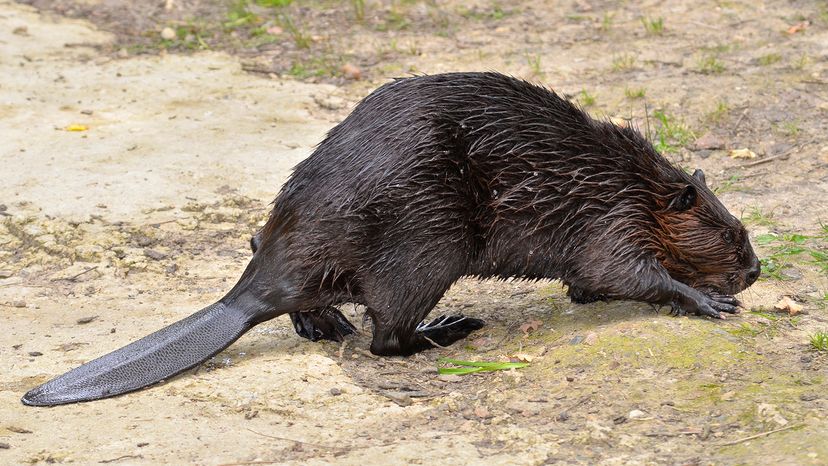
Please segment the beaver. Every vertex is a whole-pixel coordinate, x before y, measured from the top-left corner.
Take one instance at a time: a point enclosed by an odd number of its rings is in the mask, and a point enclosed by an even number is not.
[[[739,301],[733,296],[756,281],[761,269],[744,227],[708,189],[700,169],[691,175],[667,161],[637,130],[594,119],[577,106],[546,88],[492,72],[427,75],[394,80],[371,93],[297,166],[275,200],[269,219],[250,243],[255,253],[235,286],[217,302],[188,317],[116,351],[81,366],[26,393],[22,400],[27,405],[52,405],[103,398],[142,388],[189,369],[215,355],[257,324],[289,313],[297,332],[305,338],[339,340],[356,330],[335,306],[347,302],[363,304],[373,324],[372,354],[403,357],[433,347],[447,346],[484,326],[482,320],[461,315],[442,316],[430,322],[423,321],[451,285],[462,276],[484,278],[556,279],[568,286],[568,295],[575,303],[620,299],[670,306],[678,314],[691,313],[715,318],[738,311]]]

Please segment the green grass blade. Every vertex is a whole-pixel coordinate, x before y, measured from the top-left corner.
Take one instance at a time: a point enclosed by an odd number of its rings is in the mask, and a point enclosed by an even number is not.
[[[470,373],[479,372],[483,370],[482,368],[476,367],[448,368],[442,367],[438,369],[438,373],[442,375],[448,374],[449,375],[465,375]]]
[[[528,366],[528,363],[518,362],[495,362],[473,361],[468,361],[445,358],[440,358],[437,363],[448,364],[453,364],[459,366],[464,366],[468,368],[476,368],[476,371],[488,371],[505,370],[521,368]]]

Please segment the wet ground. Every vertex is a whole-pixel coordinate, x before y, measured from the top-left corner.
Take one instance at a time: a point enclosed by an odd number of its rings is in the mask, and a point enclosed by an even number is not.
[[[822,2],[506,2],[213,2],[31,1],[37,8],[0,0],[0,271],[0,463],[74,462],[79,463],[342,464],[434,463],[471,464],[825,464],[828,460],[826,353],[810,346],[812,336],[828,330],[828,179],[828,12]],[[671,316],[631,302],[570,305],[559,283],[460,281],[439,304],[435,314],[460,312],[485,319],[489,325],[463,344],[406,358],[376,358],[368,352],[370,328],[343,345],[300,340],[285,317],[263,324],[203,366],[152,389],[109,400],[47,409],[22,407],[18,398],[30,387],[162,327],[216,300],[234,283],[249,257],[247,242],[289,171],[360,98],[390,77],[415,73],[494,69],[548,85],[573,98],[596,116],[634,120],[670,159],[687,168],[701,167],[724,203],[746,224],[763,263],[764,278],[740,296],[747,311],[726,321]],[[447,377],[437,375],[439,357],[484,361],[524,360],[530,365],[520,370]],[[803,308],[796,314],[773,308],[786,295]],[[749,149],[756,158],[734,158],[731,149]],[[344,308],[353,322],[361,322],[360,309]]]

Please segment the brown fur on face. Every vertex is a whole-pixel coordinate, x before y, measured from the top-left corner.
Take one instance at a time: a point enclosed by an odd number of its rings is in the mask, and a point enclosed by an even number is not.
[[[661,231],[659,237],[664,250],[659,259],[673,278],[694,288],[726,294],[734,294],[746,289],[759,275],[749,275],[758,265],[746,231],[741,222],[729,213],[704,183],[703,174],[697,171],[690,183],[677,197],[684,195],[686,205],[677,205],[676,200],[656,215]]]

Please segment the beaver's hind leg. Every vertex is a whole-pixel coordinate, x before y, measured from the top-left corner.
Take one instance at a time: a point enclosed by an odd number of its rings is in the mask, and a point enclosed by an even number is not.
[[[484,326],[484,321],[461,315],[441,316],[426,324],[424,320],[453,282],[463,274],[462,265],[457,261],[451,261],[452,254],[443,253],[434,255],[430,260],[427,256],[421,260],[430,267],[408,272],[405,276],[382,277],[379,282],[373,282],[369,288],[372,292],[367,296],[368,314],[373,320],[373,338],[371,346],[371,352],[378,355],[397,355],[406,356],[431,348],[448,346],[465,337]]]
[[[339,342],[343,340],[345,336],[355,333],[356,329],[339,310],[332,306],[303,312],[291,312],[289,315],[295,330],[299,336],[306,338],[312,341],[325,340],[330,340]],[[261,231],[250,238],[250,246],[254,255],[262,243]]]

